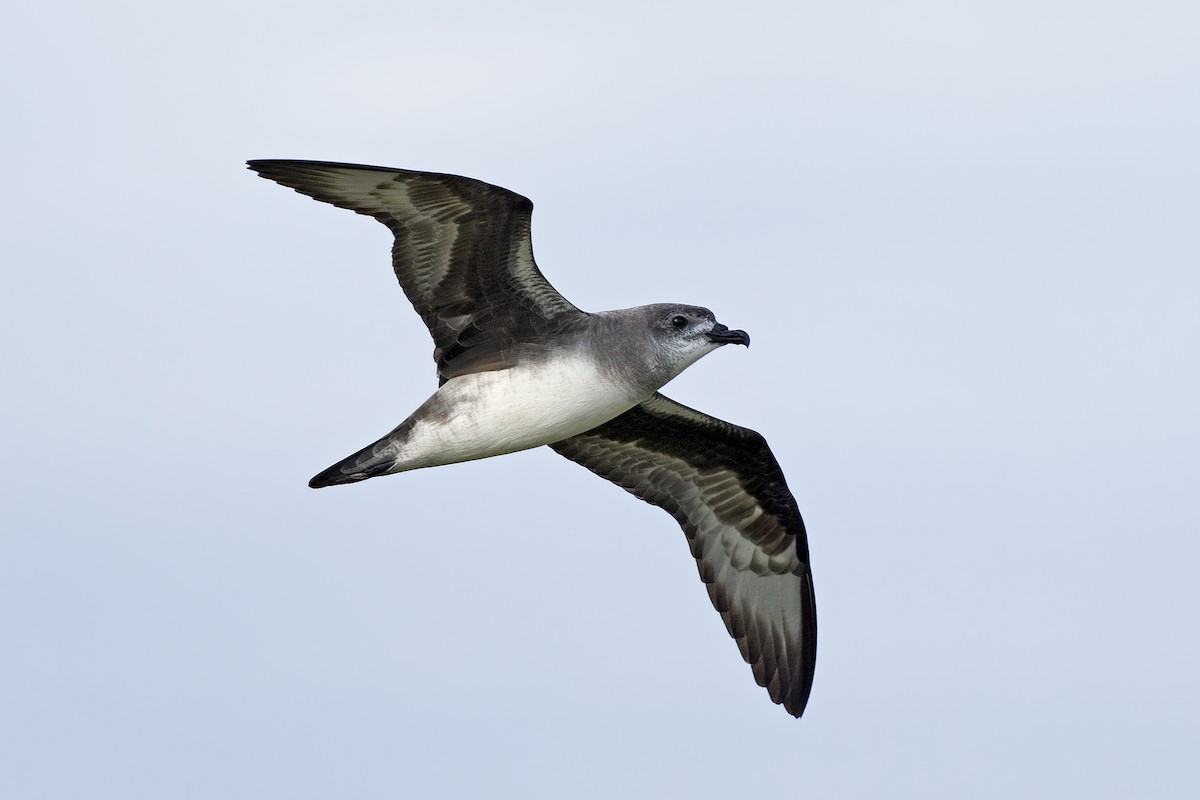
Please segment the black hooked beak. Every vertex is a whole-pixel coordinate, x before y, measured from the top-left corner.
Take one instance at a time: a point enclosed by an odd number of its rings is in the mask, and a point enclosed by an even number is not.
[[[718,323],[706,335],[712,341],[721,344],[740,344],[748,347],[750,343],[750,337],[745,331],[739,330],[731,330],[722,324]]]

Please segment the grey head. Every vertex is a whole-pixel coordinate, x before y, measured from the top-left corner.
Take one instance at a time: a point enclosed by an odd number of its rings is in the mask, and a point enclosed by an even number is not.
[[[604,332],[594,340],[603,351],[598,354],[622,380],[648,392],[653,392],[677,376],[702,357],[729,343],[749,346],[750,338],[746,331],[730,329],[717,321],[712,311],[706,308],[692,305],[660,303],[592,314],[592,324]]]

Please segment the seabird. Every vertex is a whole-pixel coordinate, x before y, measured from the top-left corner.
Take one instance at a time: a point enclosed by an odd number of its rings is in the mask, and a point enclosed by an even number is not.
[[[750,345],[747,333],[721,325],[707,308],[677,304],[657,304],[597,313],[582,312],[557,292],[536,267],[531,246],[531,201],[502,187],[455,175],[315,161],[252,160],[247,165],[261,176],[318,200],[376,218],[395,234],[391,260],[400,285],[432,334],[440,388],[392,432],[315,476],[308,484],[316,489],[409,470],[494,456],[544,445],[672,515],[683,529],[709,596],[760,685],[793,716],[801,716],[811,690],[816,654],[815,603],[804,522],[775,457],[761,435],[674,402],[657,390],[701,357],[727,344]]]

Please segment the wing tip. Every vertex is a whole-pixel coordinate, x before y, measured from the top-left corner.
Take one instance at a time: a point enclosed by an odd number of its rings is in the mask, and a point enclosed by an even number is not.
[[[780,701],[780,703],[788,714],[797,719],[801,718],[806,708],[808,697],[806,696],[796,701],[785,699]]]
[[[298,180],[310,180],[320,175],[329,180],[339,173],[371,172],[398,178],[426,180],[440,183],[454,190],[476,196],[487,195],[492,203],[499,202],[520,213],[532,214],[533,203],[530,199],[512,190],[476,179],[456,174],[333,161],[296,159],[250,159],[245,162],[247,167],[262,177],[274,180],[292,188],[297,188],[292,182]]]

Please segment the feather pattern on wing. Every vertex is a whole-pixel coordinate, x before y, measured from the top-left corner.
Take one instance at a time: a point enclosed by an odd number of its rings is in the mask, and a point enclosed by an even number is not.
[[[816,654],[816,612],[805,527],[795,501],[774,456],[761,435],[693,410],[656,393],[651,399],[595,429],[550,445],[554,450],[640,498],[669,512],[682,526],[709,596],[759,683],[794,716],[802,715],[811,688]]]
[[[376,218],[394,233],[393,267],[402,288],[430,330],[435,343],[434,359],[442,382],[459,375],[511,366],[522,344],[537,342],[583,314],[552,287],[537,268],[533,255],[530,231],[532,202],[517,193],[473,179],[444,174],[324,162],[285,160],[255,160],[247,163],[256,173],[318,200]]]

